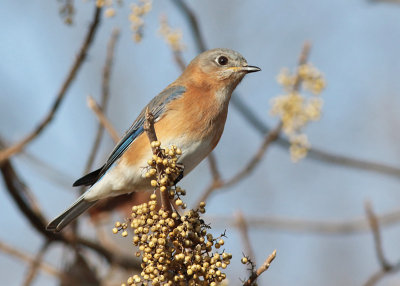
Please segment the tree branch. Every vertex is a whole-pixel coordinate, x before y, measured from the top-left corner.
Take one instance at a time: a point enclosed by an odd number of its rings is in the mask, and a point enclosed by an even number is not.
[[[119,136],[117,132],[112,125],[103,112],[102,109],[91,96],[87,96],[87,103],[90,109],[94,112],[96,116],[99,121],[100,125],[104,127],[107,131],[111,137],[116,144],[119,140]]]
[[[250,240],[248,232],[248,226],[246,220],[243,215],[244,214],[240,211],[236,213],[236,219],[235,223],[240,232],[242,239],[245,251],[245,255],[249,257],[252,261],[255,261],[256,259]]]
[[[153,142],[158,141],[154,126],[154,117],[152,113],[147,108],[145,116],[144,129],[146,133],[149,140],[150,144]],[[172,214],[172,206],[169,199],[169,187],[166,188],[168,189],[162,192],[158,188],[157,190],[161,197],[162,207],[162,208],[170,214]],[[159,147],[155,147],[151,146],[153,154],[158,156],[160,154],[160,150]],[[156,167],[158,176],[160,176],[162,169],[161,164],[156,163]]]
[[[248,279],[243,285],[244,286],[256,285],[252,283],[254,283],[262,273],[269,269],[270,265],[275,258],[276,256],[276,250],[274,250],[268,257],[265,261],[262,266],[257,269]]]
[[[45,242],[39,251],[36,256],[30,264],[31,264],[25,279],[22,285],[27,286],[31,285],[34,280],[41,265],[43,260],[43,258],[50,245],[50,241],[45,241]]]
[[[400,271],[400,262],[399,262],[390,269],[388,270],[381,269],[375,273],[369,278],[368,279],[364,285],[365,286],[373,286],[377,284],[380,280],[389,275],[392,274],[396,273]]]
[[[110,80],[114,54],[116,43],[118,39],[120,34],[119,29],[114,29],[111,35],[110,39],[108,43],[106,60],[104,65],[103,72],[102,89],[102,93],[100,105],[98,110],[101,113],[105,113],[107,108],[110,90]],[[104,122],[100,120],[100,116],[92,107],[92,109],[96,114],[99,119],[98,125],[94,142],[92,147],[91,152],[88,158],[85,169],[85,174],[89,172],[92,169],[95,157],[98,151],[100,144],[104,131],[104,127],[111,126],[104,124]],[[114,141],[118,142],[119,138],[117,132],[109,130],[109,132],[112,137]],[[96,105],[95,103],[92,105]]]
[[[388,270],[392,267],[385,257],[383,253],[383,250],[381,237],[378,219],[373,211],[372,207],[370,202],[366,202],[365,207],[365,209],[369,223],[371,229],[373,234],[374,239],[374,243],[377,256],[382,269],[384,270]]]
[[[196,16],[186,3],[185,1],[181,0],[172,0],[173,3],[180,9],[182,13],[186,18],[192,31],[192,34],[195,40],[198,51],[200,53],[206,50],[207,49],[205,43],[204,37],[202,36],[201,31],[199,26],[199,22],[196,17]]]
[[[209,186],[203,191],[201,196],[197,201],[196,206],[198,206],[201,202],[205,202],[214,191],[218,189],[225,188],[232,186],[240,181],[251,173],[259,163],[268,148],[273,141],[277,139],[277,137],[281,130],[282,126],[281,124],[278,124],[276,128],[272,131],[266,135],[260,147],[256,153],[249,161],[244,167],[243,169],[229,179],[225,180],[221,179],[220,176],[213,175],[213,179]]]
[[[264,216],[260,217],[248,216],[246,218],[247,225],[252,228],[276,230],[277,231],[287,231],[299,233],[304,233],[324,235],[346,235],[364,233],[370,230],[369,220],[364,217],[356,218],[350,218],[342,221],[328,220],[310,220],[298,218],[280,217],[270,217]],[[377,220],[382,227],[398,224],[400,221],[400,209],[399,209],[383,214],[377,216]],[[230,216],[219,216],[217,217],[209,217],[206,219],[210,221],[214,227],[226,228],[227,225],[235,226],[235,220]]]
[[[376,284],[380,280],[387,275],[393,273],[400,271],[400,262],[394,265],[388,262],[384,255],[379,224],[379,221],[373,210],[370,202],[366,202],[365,207],[370,227],[372,231],[374,239],[374,243],[375,249],[379,263],[380,263],[381,269],[370,277],[364,285],[367,286],[372,286]]]

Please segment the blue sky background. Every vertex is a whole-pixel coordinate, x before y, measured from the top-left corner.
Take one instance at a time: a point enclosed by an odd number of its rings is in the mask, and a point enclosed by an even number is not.
[[[272,1],[205,0],[188,2],[197,15],[208,47],[225,47],[237,50],[244,55],[250,64],[260,66],[263,72],[249,75],[237,89],[239,96],[269,125],[277,124],[269,114],[269,100],[282,92],[275,79],[282,67],[294,67],[304,40],[312,41],[310,61],[324,73],[329,85],[323,93],[324,104],[322,120],[310,125],[306,131],[313,146],[338,154],[399,166],[400,56],[400,6],[359,0],[315,1]],[[26,150],[64,174],[59,178],[49,171],[43,171],[23,156],[12,158],[17,170],[36,195],[45,214],[51,219],[74,200],[76,193],[69,185],[81,175],[95,135],[97,121],[86,105],[87,94],[100,99],[102,71],[108,39],[114,26],[122,30],[117,47],[111,82],[111,97],[107,114],[121,135],[127,129],[146,103],[181,73],[173,60],[170,50],[158,34],[160,14],[167,14],[171,26],[182,28],[186,48],[183,56],[187,62],[198,53],[184,18],[170,1],[154,1],[152,11],[147,16],[143,42],[137,45],[132,41],[128,18],[130,1],[126,1],[115,18],[103,20],[86,61],[69,91],[54,120],[41,136],[30,144]],[[92,17],[93,7],[91,2],[76,1],[75,25],[66,27],[58,13],[59,1],[26,1],[4,1],[0,14],[0,53],[2,57],[0,64],[0,135],[11,143],[17,141],[35,127],[47,112],[77,53]],[[273,145],[263,161],[253,174],[229,190],[215,195],[209,201],[207,214],[211,217],[222,215],[228,217],[240,210],[247,216],[278,216],[302,219],[323,219],[335,221],[365,216],[364,201],[370,200],[378,214],[399,208],[400,194],[398,178],[346,168],[305,159],[295,164],[291,163],[288,151]],[[279,253],[269,271],[262,276],[259,285],[360,285],[379,268],[370,232],[348,235],[323,235],[251,228],[250,235],[259,265],[274,248]],[[227,178],[241,168],[260,145],[261,136],[249,126],[235,109],[231,107],[223,137],[215,151],[223,176]],[[42,240],[20,214],[0,184],[0,239],[32,255],[38,251]],[[239,262],[243,248],[239,233],[231,226],[216,225],[215,234],[227,229],[228,237],[226,247],[235,256],[227,274],[232,285],[240,285],[239,279],[247,276],[245,269]],[[210,180],[207,162],[203,163],[181,183],[188,191],[187,202],[195,202]],[[2,285],[20,285],[26,271],[19,261],[0,253],[0,280]],[[400,224],[382,230],[384,250],[390,262],[400,261]],[[58,247],[52,247],[45,257],[46,261],[60,267],[65,263],[64,251]],[[112,148],[112,141],[105,135],[96,165],[100,165]],[[41,273],[33,285],[56,285],[56,279]],[[380,285],[400,285],[400,273],[384,279]],[[105,268],[99,262],[99,272]]]

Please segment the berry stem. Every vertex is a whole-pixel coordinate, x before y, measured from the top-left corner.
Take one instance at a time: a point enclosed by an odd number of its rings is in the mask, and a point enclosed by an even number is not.
[[[158,156],[159,154],[160,156],[160,147],[152,144],[151,143],[154,142],[158,141],[154,126],[154,115],[150,112],[148,108],[147,107],[145,117],[145,121],[143,126],[146,133],[150,142],[153,154]],[[157,192],[158,194],[161,198],[162,208],[170,215],[173,213],[171,203],[169,199],[169,191],[170,187],[168,185],[167,189],[162,192],[161,193],[160,188],[157,188]],[[156,163],[157,176],[160,176],[164,167],[162,164]]]

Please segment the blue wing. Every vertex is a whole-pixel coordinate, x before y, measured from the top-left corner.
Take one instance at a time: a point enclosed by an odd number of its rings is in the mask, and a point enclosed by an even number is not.
[[[111,153],[105,164],[100,168],[84,176],[76,181],[73,186],[87,185],[92,185],[100,179],[121,156],[134,140],[144,131],[143,126],[145,119],[145,115],[147,107],[154,116],[156,122],[160,118],[165,110],[166,105],[173,100],[179,97],[186,91],[185,87],[181,86],[172,86],[167,88],[158,95],[151,100],[147,106],[143,109],[138,117],[134,122],[125,135],[119,142]]]

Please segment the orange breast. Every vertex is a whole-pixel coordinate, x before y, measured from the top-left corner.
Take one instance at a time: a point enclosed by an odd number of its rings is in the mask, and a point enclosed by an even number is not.
[[[173,136],[187,136],[195,141],[206,140],[210,140],[212,144],[211,150],[216,146],[222,134],[227,116],[228,106],[228,102],[222,105],[216,98],[215,93],[213,89],[199,88],[189,86],[184,96],[170,103],[168,112],[165,116],[166,121],[162,120],[156,125],[156,130],[159,129],[163,132],[166,131]]]
[[[216,98],[215,93],[213,88],[190,86],[186,86],[186,93],[181,97],[170,102],[165,113],[155,124],[155,128],[158,139],[163,145],[167,142],[173,142],[175,138],[179,138],[180,142],[184,141],[190,144],[190,142],[209,142],[209,148],[206,155],[214,149],[218,142],[222,134],[227,116],[228,106],[228,102],[221,104]],[[145,133],[144,133],[136,139],[125,153],[122,160],[129,165],[136,165],[151,157],[149,141]]]

